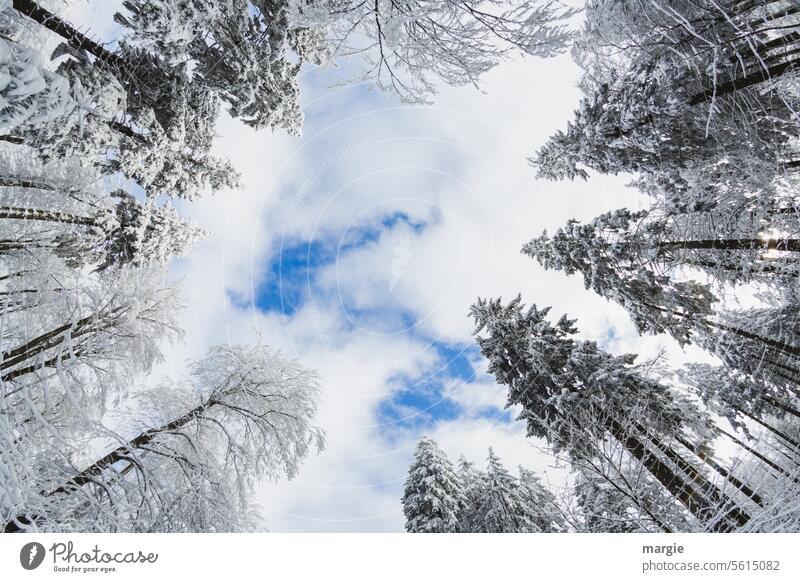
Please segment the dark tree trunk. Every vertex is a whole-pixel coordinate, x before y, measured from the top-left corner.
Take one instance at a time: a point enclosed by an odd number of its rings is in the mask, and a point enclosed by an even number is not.
[[[79,338],[90,333],[104,330],[113,326],[117,317],[124,308],[118,307],[107,313],[95,314],[83,318],[75,322],[68,323],[40,335],[15,348],[5,352],[0,357],[0,371],[4,372],[0,378],[5,382],[8,375],[16,373],[10,369],[59,345],[64,340],[64,335],[69,331],[73,339]]]
[[[17,368],[2,375],[3,381],[10,382],[27,374],[33,373],[44,368],[54,368],[65,363],[74,358],[80,358],[83,354],[84,350],[78,347],[70,351],[63,354],[59,354],[43,362],[31,364],[21,368]],[[4,399],[24,389],[25,385],[6,392],[3,396]]]
[[[102,61],[110,65],[121,65],[121,58],[106,49],[100,44],[86,36],[69,23],[58,16],[50,12],[37,3],[31,0],[13,0],[13,8],[19,12],[60,36],[73,48],[86,51]]]
[[[605,421],[605,425],[610,434],[635,458],[673,495],[694,515],[703,522],[707,522],[716,512],[718,508],[701,494],[655,455],[636,437],[628,433],[622,425],[612,417]],[[733,531],[732,523],[721,522],[715,525],[715,531]],[[748,520],[747,515],[741,514],[738,517],[742,525]]]
[[[745,443],[734,435],[717,426],[716,430],[727,437],[733,442],[768,466],[776,471],[780,474],[793,480],[796,484],[800,484],[800,479],[794,477],[785,469],[774,462],[773,461]]]
[[[768,403],[771,406],[796,417],[800,418],[800,413],[797,409],[778,400],[768,395],[764,395],[764,401]]]
[[[692,240],[667,242],[659,244],[660,250],[775,250],[795,252],[800,252],[800,239],[705,239],[703,240]]]
[[[795,357],[800,357],[800,349],[790,344],[757,335],[742,329],[715,322],[707,321],[705,322],[712,327],[735,334],[741,337],[773,348],[785,355]]]
[[[741,414],[752,420],[770,432],[783,441],[796,451],[800,451],[800,444],[791,437],[782,431],[776,428],[754,415],[740,409]]]
[[[74,215],[66,213],[36,209],[9,207],[0,207],[0,219],[19,220],[27,221],[27,220],[97,227],[97,222],[94,218]]]
[[[741,526],[748,521],[749,517],[740,510],[731,499],[726,496],[719,488],[708,480],[690,461],[686,459],[669,445],[663,442],[655,435],[640,424],[634,421],[634,426],[666,456],[681,471],[695,484],[701,488],[705,497],[710,500],[714,507],[728,509],[726,517]],[[678,438],[679,442],[686,440]]]
[[[719,270],[731,273],[742,273],[742,268],[741,263],[727,263],[724,259],[718,262],[691,257],[687,257],[682,259],[684,263],[700,267],[707,270]],[[751,262],[749,272],[751,276],[763,273],[772,276],[798,278],[799,274],[788,269],[784,265],[778,264],[770,264]]]
[[[28,178],[10,175],[2,175],[0,178],[0,187],[14,187],[52,191],[58,191],[59,189],[52,185],[32,178]]]
[[[765,69],[762,68],[742,77],[719,84],[715,87],[707,89],[689,99],[689,105],[697,105],[701,103],[710,101],[712,98],[724,96],[740,90],[755,86],[761,83],[778,78],[799,64],[800,60],[791,60],[781,62]]]
[[[733,475],[725,468],[717,462],[714,458],[707,455],[700,449],[682,437],[678,437],[677,441],[698,457],[702,461],[710,467],[758,505],[763,507],[763,499],[747,485]]]
[[[705,317],[701,317],[696,319],[690,314],[680,311],[670,309],[650,303],[644,303],[648,307],[686,319],[716,329],[733,333],[741,337],[773,348],[782,354],[787,356],[800,358],[800,349],[790,344],[754,334],[745,330],[709,320]]]
[[[80,488],[95,481],[105,470],[121,460],[131,463],[131,454],[149,444],[159,435],[175,431],[185,426],[200,416],[204,412],[216,404],[214,399],[210,399],[178,418],[157,428],[149,429],[97,460],[65,483],[46,494],[47,498],[58,495],[68,495]],[[4,529],[5,533],[16,533],[25,531],[24,526],[31,525],[43,519],[34,513],[29,514],[20,514],[5,524]]]

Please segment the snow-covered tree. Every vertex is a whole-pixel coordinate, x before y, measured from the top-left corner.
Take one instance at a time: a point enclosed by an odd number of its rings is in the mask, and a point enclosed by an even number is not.
[[[481,533],[521,533],[541,531],[533,518],[534,508],[527,505],[525,493],[520,486],[518,479],[511,475],[491,448],[488,449],[486,477],[476,504],[473,531]]]
[[[785,455],[786,447],[772,438],[765,434],[746,452],[745,448],[740,449],[740,472],[759,485],[759,491],[767,501],[764,510],[755,516],[742,531],[747,532],[789,532],[798,531],[798,495],[800,488],[800,466],[796,455],[789,458]],[[800,440],[797,419],[788,418],[781,425],[781,430],[794,436],[795,440]],[[785,469],[776,471],[776,462],[782,463]]]
[[[583,527],[587,532],[602,533],[628,533],[642,531],[643,520],[637,509],[637,505],[628,497],[612,486],[608,480],[590,471],[584,471],[579,474],[575,484],[575,495],[582,519]]]
[[[707,286],[696,282],[675,280],[667,270],[659,268],[660,236],[648,236],[647,225],[640,231],[638,222],[646,213],[624,209],[601,215],[586,225],[572,219],[549,238],[546,233],[523,246],[523,253],[535,258],[545,269],[563,270],[567,275],[578,273],[583,275],[585,287],[625,307],[640,332],[659,333],[669,332],[680,343],[688,343],[694,326],[712,313],[712,304],[716,299]]]
[[[313,0],[294,3],[292,20],[325,29],[339,56],[357,55],[364,60],[362,77],[381,89],[393,91],[405,102],[426,102],[436,91],[436,78],[450,85],[478,85],[480,77],[514,52],[545,57],[556,55],[567,48],[571,34],[565,25],[576,12],[555,0],[524,0],[520,2],[493,0],[482,2],[470,0],[378,0],[367,2],[352,0]]]
[[[109,150],[121,149],[135,132],[120,121],[127,107],[125,90],[108,70],[94,67],[83,53],[57,50],[52,57],[61,58],[63,51],[67,56],[55,69],[56,74],[66,79],[72,84],[74,99],[79,106],[72,107],[56,120],[18,128],[7,139],[12,142],[30,146],[34,154],[44,161],[62,161],[69,157],[81,160],[85,164],[93,164],[99,167],[114,164],[107,156]]]
[[[534,531],[546,533],[568,532],[569,527],[563,513],[554,496],[541,482],[538,476],[532,471],[522,466],[518,466],[520,494],[529,517],[534,526]]]
[[[639,173],[656,176],[681,188],[709,184],[713,185],[711,167],[718,175],[724,167],[729,179],[738,172],[742,182],[755,187],[769,184],[791,152],[791,141],[798,135],[790,110],[781,113],[782,124],[756,115],[746,123],[726,117],[715,117],[711,125],[706,109],[687,103],[690,99],[675,84],[673,68],[661,68],[648,64],[616,75],[581,101],[573,121],[569,122],[566,130],[555,133],[532,160],[541,177],[557,180],[588,177],[587,168],[604,174]]]
[[[293,475],[310,449],[322,447],[322,433],[313,425],[318,389],[314,374],[262,347],[228,346],[213,349],[206,359],[193,365],[191,383],[168,382],[151,391],[134,387],[162,358],[163,343],[183,334],[175,322],[181,297],[159,268],[186,250],[201,232],[160,199],[163,195],[195,199],[203,190],[237,186],[239,178],[229,163],[212,156],[216,121],[222,109],[253,127],[285,127],[295,133],[301,122],[296,77],[301,63],[291,53],[310,59],[321,38],[309,28],[291,29],[285,3],[267,1],[181,2],[199,9],[182,16],[175,2],[127,1],[121,13],[130,17],[116,42],[102,43],[34,0],[0,1],[0,331],[0,515],[7,531],[245,531],[259,526],[251,503],[253,483]],[[184,28],[187,38],[149,36],[139,14]],[[52,39],[61,42],[47,58],[31,47],[52,45]]]
[[[458,531],[458,519],[465,502],[464,491],[450,461],[446,455],[430,437],[423,436],[417,444],[414,460],[410,467],[402,499],[407,531],[413,533],[450,533]]]
[[[77,156],[104,168],[109,172],[119,172],[136,181],[152,196],[164,193],[192,199],[206,187],[219,188],[236,186],[238,177],[229,164],[209,155],[219,108],[219,94],[193,81],[186,63],[169,63],[159,54],[142,50],[122,42],[115,52],[92,40],[65,21],[36,3],[23,0],[14,3],[15,10],[64,38],[64,42],[52,56],[61,60],[55,72],[72,84],[71,94],[76,105],[54,122],[45,122],[19,128],[9,139],[33,146],[43,159],[61,159],[65,156]],[[116,155],[107,156],[109,149]]]
[[[144,78],[160,80],[160,69],[168,71],[169,78],[161,80],[166,86],[154,91],[152,82],[135,81],[137,90],[132,94],[109,67],[99,67],[82,51],[64,45],[63,52],[67,57],[56,69],[57,73],[72,80],[81,90],[81,98],[85,105],[59,121],[18,132],[18,139],[34,148],[39,156],[46,160],[60,160],[66,157],[84,158],[108,174],[119,172],[135,181],[153,198],[162,194],[190,199],[196,198],[206,187],[217,189],[238,186],[238,176],[228,161],[220,160],[210,154],[220,102],[216,95],[190,83],[186,66],[168,67],[164,61],[150,55],[135,55],[136,68]],[[128,72],[134,65],[125,65]]]
[[[112,207],[99,210],[92,217],[36,208],[0,207],[0,220],[16,220],[85,227],[81,233],[57,233],[51,244],[40,238],[33,242],[23,242],[21,248],[32,245],[51,245],[55,252],[76,264],[97,262],[99,270],[126,264],[145,266],[155,263],[166,264],[172,256],[181,256],[202,233],[200,229],[180,219],[172,206],[159,207],[152,200],[142,205],[135,197],[120,189],[109,196],[116,201]]]
[[[589,0],[586,4],[584,29],[576,36],[576,58],[597,78],[603,77],[609,63],[627,64],[633,62],[665,60],[681,63],[688,72],[685,81],[697,83],[707,89],[716,89],[716,95],[723,95],[760,83],[767,83],[767,75],[776,79],[791,67],[798,40],[792,25],[797,23],[799,10],[793,3],[782,0],[723,1],[649,0],[642,2],[634,0]],[[701,93],[704,98],[713,97],[712,91]]]
[[[486,474],[475,466],[475,463],[469,461],[462,455],[458,461],[458,465],[457,476],[463,491],[465,500],[460,510],[458,518],[458,531],[462,533],[474,532],[478,530],[476,511],[486,478]]]
[[[598,456],[603,442],[610,438],[618,443],[699,520],[715,530],[729,531],[747,522],[749,515],[708,479],[687,454],[682,454],[674,443],[691,445],[692,420],[700,416],[688,400],[679,398],[666,386],[640,372],[635,365],[633,355],[613,356],[603,351],[593,342],[576,340],[574,322],[563,316],[553,325],[545,318],[549,310],[524,309],[519,297],[505,306],[498,300],[479,300],[470,311],[476,322],[479,346],[498,382],[509,386],[509,404],[519,404],[524,409],[519,418],[526,421],[529,435],[546,439],[558,453],[562,451],[577,461]]]
[[[680,269],[705,268],[720,284],[772,280],[780,286],[781,277],[790,277],[795,267],[792,259],[768,260],[763,255],[777,249],[793,254],[797,239],[775,235],[759,238],[719,239],[711,232],[706,239],[681,238],[677,224],[662,220],[645,220],[647,211],[633,212],[623,209],[601,215],[586,225],[573,220],[550,236],[545,233],[526,244],[522,252],[533,257],[546,269],[562,270],[569,275],[580,272],[587,288],[625,308],[640,333],[668,333],[683,345],[697,341],[717,353],[733,367],[756,366],[760,360],[749,358],[749,364],[729,358],[722,353],[733,353],[728,344],[776,350],[780,357],[794,357],[800,354],[795,347],[799,344],[790,331],[794,325],[789,308],[783,309],[781,318],[774,310],[768,318],[754,311],[748,316],[713,309],[717,299],[708,286],[687,278]],[[758,322],[772,319],[784,325],[781,333],[769,331]],[[782,263],[787,266],[785,271],[779,270]],[[723,342],[720,334],[729,339]]]
[[[797,388],[800,383],[800,304],[791,299],[784,304],[774,307],[763,307],[744,310],[732,310],[721,313],[714,331],[708,330],[700,337],[699,343],[716,356],[729,368],[754,377],[760,381],[766,381],[780,388],[786,394],[797,394]]]
[[[40,52],[0,37],[0,137],[11,135],[26,128],[53,122],[70,113],[79,106],[69,82],[65,78],[46,69],[42,64]]]
[[[59,289],[49,292],[49,299],[36,307],[19,311],[12,320],[6,313],[0,360],[0,376],[4,383],[4,398],[17,393],[24,395],[28,385],[37,383],[50,376],[64,381],[73,368],[87,369],[101,378],[108,378],[108,385],[119,385],[114,379],[130,377],[146,371],[161,358],[159,340],[180,337],[180,331],[174,319],[181,301],[173,285],[164,284],[163,273],[157,270],[120,269],[89,280],[78,272],[73,273],[71,279],[60,279]],[[23,270],[23,277],[10,279],[9,290],[13,290],[39,280]],[[41,273],[42,278],[53,277],[51,273]]]
[[[206,0],[190,0],[178,6],[159,0],[126,0],[123,10],[115,15],[117,21],[132,31],[125,39],[132,45],[164,55],[168,63],[181,63],[190,60],[196,65],[190,81],[202,87],[202,91],[215,93],[226,103],[230,114],[255,128],[284,127],[292,133],[298,133],[303,122],[299,104],[299,90],[296,79],[300,65],[291,61],[289,37],[292,27],[288,19],[289,2],[285,0],[228,0],[213,2]]]
[[[704,364],[688,364],[679,373],[680,378],[689,386],[695,389],[706,405],[717,414],[727,419],[735,427],[748,432],[747,419],[770,432],[777,438],[782,439],[790,446],[798,446],[798,442],[771,424],[770,417],[781,417],[788,415],[800,419],[800,408],[795,401],[797,391],[788,396],[781,388],[763,380],[759,381],[751,376],[734,372],[723,367]]]
[[[302,460],[313,450],[323,447],[323,432],[314,425],[319,389],[315,374],[261,346],[226,345],[212,348],[205,358],[191,364],[192,380],[187,384],[173,383],[141,393],[142,405],[133,423],[123,431],[117,430],[105,453],[86,465],[76,457],[59,458],[40,468],[39,482],[25,485],[25,504],[1,507],[6,531],[249,531],[256,525],[250,503],[254,482],[295,476]]]
[[[157,0],[128,0],[114,18],[132,32],[123,39],[117,52],[111,51],[82,33],[75,27],[33,0],[15,0],[12,5],[18,12],[59,35],[73,48],[88,53],[102,66],[108,68],[127,90],[129,104],[135,108],[147,107],[157,110],[168,104],[158,102],[175,96],[182,88],[168,85],[177,81],[197,83],[206,91],[217,95],[229,105],[231,114],[256,127],[281,126],[294,130],[301,118],[297,104],[296,65],[289,62],[286,52],[288,25],[285,2],[230,0],[219,2],[193,0],[177,6]],[[182,79],[185,61],[194,60],[196,69],[190,78]]]
[[[597,533],[688,532],[701,530],[696,522],[676,508],[675,500],[670,498],[657,483],[634,467],[626,466],[619,472],[614,471],[599,474],[593,470],[584,468],[578,471],[574,485],[574,494],[578,508],[578,531]]]
[[[580,83],[585,95],[566,129],[555,133],[531,160],[541,177],[553,180],[587,178],[589,169],[606,174],[635,173],[634,184],[668,208],[697,209],[732,197],[738,206],[775,203],[780,181],[796,179],[798,130],[797,115],[800,107],[793,81],[798,64],[800,10],[783,0],[674,2],[670,0],[592,1],[587,3],[585,29],[578,34],[573,54],[585,73]],[[714,239],[757,239],[751,236],[718,236]],[[735,261],[723,268],[743,271]]]
[[[661,273],[679,275],[681,269],[703,270],[713,282],[721,284],[742,284],[757,280],[764,282],[776,281],[781,275],[796,277],[800,239],[775,231],[782,226],[788,228],[795,227],[790,208],[780,214],[790,215],[788,221],[774,220],[769,227],[758,214],[769,213],[767,209],[749,213],[739,206],[722,212],[714,211],[667,215],[654,210],[634,212],[622,209],[603,214],[584,226],[573,220],[549,239],[546,235],[534,239],[522,250],[549,268],[584,272],[587,265],[599,266],[601,262],[612,261],[631,271],[647,269]],[[578,269],[579,259],[574,256],[580,248],[584,269]]]
[[[0,370],[3,382],[0,392],[0,465],[7,488],[0,488],[0,507],[7,508],[41,490],[41,483],[36,485],[40,469],[56,468],[65,456],[74,455],[78,458],[90,449],[98,434],[92,427],[127,396],[133,379],[147,374],[162,357],[162,342],[180,337],[181,333],[175,321],[180,297],[174,287],[163,282],[162,272],[121,269],[112,274],[87,274],[66,265],[63,260],[48,251],[33,250],[22,254],[3,257],[2,327],[3,332],[0,349]]]

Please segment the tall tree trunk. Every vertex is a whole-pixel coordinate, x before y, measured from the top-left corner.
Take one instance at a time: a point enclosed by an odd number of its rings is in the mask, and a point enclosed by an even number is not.
[[[108,312],[90,315],[75,322],[66,323],[25,342],[24,344],[0,354],[0,370],[2,374],[0,380],[4,381],[16,372],[10,369],[61,344],[68,333],[73,339],[81,337],[91,333],[108,329],[115,325],[118,318],[126,307],[117,307]]]
[[[93,482],[107,469],[116,463],[122,461],[132,464],[131,456],[148,445],[159,435],[175,431],[187,425],[217,403],[211,398],[204,402],[180,417],[159,427],[146,430],[102,457],[81,471],[66,482],[47,493],[45,497],[53,497],[57,495],[68,495],[88,484]],[[17,533],[25,531],[25,527],[42,521],[41,517],[34,512],[20,514],[5,524],[4,533]]]
[[[645,302],[644,305],[653,309],[679,317],[723,331],[733,333],[743,338],[768,346],[785,355],[800,358],[800,349],[790,344],[754,334],[745,330],[710,320],[706,317],[696,318],[691,314],[666,308],[662,306]]]
[[[780,474],[792,479],[796,484],[800,484],[800,479],[794,477],[787,470],[780,466],[770,459],[732,434],[717,426],[716,430],[727,437],[733,442],[768,466],[776,471]]]
[[[754,415],[740,409],[738,409],[741,414],[755,422],[776,436],[785,441],[788,446],[796,451],[800,451],[800,444],[790,436]]]
[[[800,381],[800,370],[794,368],[785,364],[763,357],[763,363],[768,366],[766,373],[775,375],[783,379],[789,383],[795,385]],[[791,390],[792,394],[800,397],[797,390]]]
[[[19,176],[9,175],[0,175],[0,187],[17,187],[31,189],[35,189],[51,191],[57,191],[60,190],[51,184],[32,178],[27,178]]]
[[[778,264],[768,264],[751,262],[749,266],[748,276],[758,276],[761,274],[768,274],[772,277],[787,277],[798,278],[800,275],[797,271],[792,271],[790,266]],[[716,270],[732,273],[741,274],[743,269],[741,263],[727,263],[723,261],[717,262],[711,261],[690,256],[681,259],[684,264],[700,267],[707,271]],[[712,272],[707,273],[713,277]]]
[[[137,131],[127,124],[113,120],[103,120],[110,128],[126,137],[130,138],[141,144],[147,144],[148,140],[147,136]],[[8,141],[15,144],[23,144],[27,143],[24,138],[17,136],[0,136],[0,141]],[[189,159],[197,163],[201,163],[190,157]],[[90,111],[89,115],[93,115]]]
[[[755,86],[761,83],[773,80],[778,78],[800,64],[800,59],[795,59],[781,62],[765,69],[762,68],[742,77],[721,83],[698,94],[690,98],[688,103],[691,105],[697,105],[701,103],[710,101],[712,98],[724,96],[740,90]]]
[[[644,466],[653,476],[660,483],[672,494],[694,515],[704,523],[714,516],[718,508],[701,494],[654,454],[637,438],[629,433],[618,421],[612,418],[607,418],[604,423],[606,428],[613,437],[624,446],[626,450]],[[720,522],[714,526],[716,531],[733,531],[732,523]],[[742,526],[748,518],[743,514],[739,514]]]
[[[741,337],[767,346],[775,349],[785,355],[800,358],[800,349],[790,344],[776,340],[757,335],[742,329],[707,320],[704,322],[712,327],[735,334]]]
[[[733,475],[713,458],[705,454],[703,450],[695,446],[686,439],[679,436],[676,440],[682,445],[698,457],[699,459],[710,467],[758,505],[763,507],[763,499],[746,484]]]
[[[2,375],[3,382],[10,382],[27,374],[33,373],[45,368],[56,368],[73,359],[79,358],[84,354],[84,350],[79,346],[66,353],[60,353],[51,358],[40,363],[34,363],[24,367],[15,369]],[[6,392],[2,398],[6,398],[24,389],[27,386],[24,384],[14,389]]]
[[[668,444],[663,442],[652,432],[634,420],[633,425],[666,456],[681,471],[695,484],[701,488],[706,498],[710,500],[714,507],[725,508],[728,512],[727,517],[739,525],[744,525],[750,517],[738,508],[735,503],[716,486],[712,483],[690,462]]]
[[[95,227],[99,227],[97,220],[91,217],[80,216],[61,212],[37,209],[12,207],[0,207],[0,219],[19,220],[28,221],[26,220],[78,225]]]
[[[771,406],[796,417],[800,419],[800,413],[797,409],[778,400],[768,395],[763,396],[765,402],[766,402]]]
[[[86,51],[107,64],[119,66],[123,64],[119,57],[106,49],[100,44],[86,36],[69,23],[58,16],[50,12],[37,3],[31,0],[13,0],[12,8],[60,36],[73,48]]]
[[[774,250],[796,252],[800,252],[800,239],[771,239],[711,239],[676,241],[672,241],[659,244],[659,250],[757,250]]]

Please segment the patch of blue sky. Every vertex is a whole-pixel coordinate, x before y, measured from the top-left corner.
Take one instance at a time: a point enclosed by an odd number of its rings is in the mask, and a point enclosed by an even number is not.
[[[617,352],[621,338],[616,327],[609,324],[605,331],[605,335],[599,339],[598,343],[601,348],[612,353]]]
[[[511,422],[509,413],[490,406],[468,411],[447,396],[445,389],[453,381],[476,382],[476,371],[472,363],[477,356],[477,347],[472,344],[459,344],[442,342],[419,333],[417,315],[398,306],[374,308],[340,304],[351,330],[357,328],[376,334],[403,334],[409,339],[427,346],[436,352],[437,358],[433,366],[418,377],[400,375],[390,380],[396,389],[377,407],[375,420],[386,440],[392,440],[392,434],[401,434],[406,430],[424,430],[441,421],[453,420],[467,412],[472,416],[480,416],[503,422]],[[256,305],[260,310],[278,312],[289,317],[313,298],[320,299],[320,294],[332,292],[318,287],[316,277],[318,270],[335,263],[343,255],[377,242],[382,233],[403,224],[419,234],[427,227],[424,222],[414,220],[405,213],[397,211],[378,217],[373,217],[372,222],[350,228],[346,237],[338,240],[333,236],[320,240],[296,240],[280,246],[269,266],[265,282],[258,291]]]
[[[432,370],[423,376],[418,378],[399,376],[393,379],[397,387],[388,398],[381,402],[376,412],[377,420],[384,436],[390,441],[393,432],[404,432],[398,429],[421,431],[432,427],[438,422],[456,419],[466,414],[474,418],[483,418],[500,422],[513,422],[515,413],[499,409],[491,405],[468,410],[458,403],[447,397],[446,388],[452,381],[473,382],[479,378],[469,358],[476,356],[477,347],[452,344],[441,342],[432,342],[429,347],[437,352],[438,358]]]
[[[400,429],[418,429],[423,430],[441,420],[454,420],[462,414],[462,408],[444,396],[443,391],[445,383],[441,378],[430,378],[423,381],[415,380],[400,377],[393,380],[397,383],[397,389],[393,391],[391,395],[380,403],[376,411],[376,421],[380,428],[380,432],[388,438]]]
[[[392,229],[401,224],[401,223],[411,228],[414,234],[419,234],[428,226],[428,221],[414,220],[406,213],[402,211],[394,211],[382,218],[381,222],[383,229]]]
[[[288,316],[292,315],[308,301],[311,282],[315,273],[320,267],[332,263],[336,259],[335,248],[332,252],[323,242],[313,241],[293,242],[287,246],[281,245],[268,268],[264,281],[256,293],[256,307],[265,312],[273,311]]]
[[[338,258],[354,250],[365,247],[378,241],[382,233],[396,227],[401,223],[408,226],[414,233],[419,234],[426,228],[426,222],[415,221],[404,212],[396,211],[378,218],[377,222],[354,226],[348,229],[345,235],[337,241],[334,236],[313,240],[293,240],[289,239],[282,241],[268,266],[264,284],[259,287],[256,297],[256,306],[263,311],[275,311],[290,317],[307,302],[313,294],[321,293],[316,284],[316,274],[321,268],[335,263]],[[354,306],[343,306],[351,318],[364,319],[374,319],[375,313],[368,309],[360,309]],[[399,318],[406,327],[413,327],[414,323],[410,314],[393,314],[392,319],[396,322]]]

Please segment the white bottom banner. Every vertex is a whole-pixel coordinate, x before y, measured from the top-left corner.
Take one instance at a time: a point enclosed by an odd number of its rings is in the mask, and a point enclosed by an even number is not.
[[[631,534],[508,534],[480,535],[338,534],[264,534],[7,534],[0,537],[0,581],[101,579],[110,581],[209,580],[316,580],[377,581],[484,580],[488,581],[581,580],[698,580],[713,581],[800,580],[799,534],[693,534],[679,535]]]

